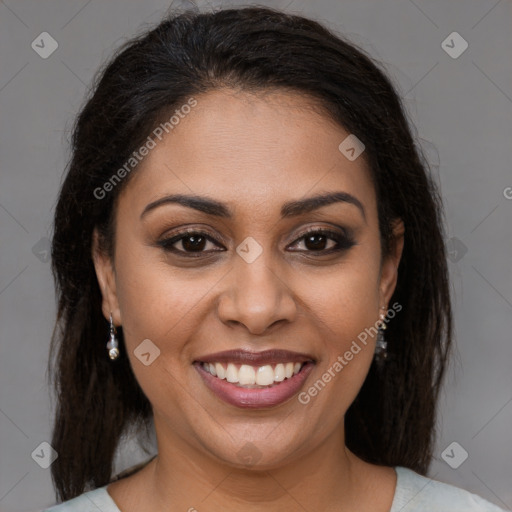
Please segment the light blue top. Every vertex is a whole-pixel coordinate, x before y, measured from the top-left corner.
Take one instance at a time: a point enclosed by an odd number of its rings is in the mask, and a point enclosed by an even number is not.
[[[397,481],[394,498],[390,512],[504,512],[504,510],[478,496],[460,488],[425,477],[407,468],[398,466],[394,468],[397,474]],[[85,493],[75,498],[42,511],[47,512],[121,512],[109,494],[104,486]]]

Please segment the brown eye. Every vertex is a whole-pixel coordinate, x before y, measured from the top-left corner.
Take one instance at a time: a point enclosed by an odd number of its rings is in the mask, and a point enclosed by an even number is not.
[[[187,251],[199,251],[203,250],[205,246],[207,241],[206,237],[199,235],[188,235],[190,236],[182,237],[181,241],[183,248]]]
[[[343,234],[332,231],[315,229],[305,233],[293,244],[295,245],[302,240],[304,240],[304,246],[306,247],[306,251],[298,251],[301,252],[317,252],[321,255],[328,254],[339,251],[346,250],[355,245],[355,241],[350,237]],[[328,248],[329,241],[334,241],[335,243]]]
[[[327,243],[329,239],[326,235],[318,233],[314,234],[309,234],[304,237],[306,247],[311,250],[322,250],[326,248]]]
[[[185,255],[193,253],[199,255],[203,253],[214,252],[218,252],[218,250],[204,250],[208,243],[218,247],[213,238],[205,233],[197,231],[185,231],[170,238],[159,241],[158,245],[169,251]]]

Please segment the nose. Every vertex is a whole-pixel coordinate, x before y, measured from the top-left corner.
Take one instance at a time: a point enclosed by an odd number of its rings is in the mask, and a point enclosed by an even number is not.
[[[237,255],[234,262],[234,269],[226,276],[225,287],[218,303],[218,315],[224,323],[244,326],[251,334],[260,335],[264,333],[274,325],[280,322],[291,322],[296,318],[297,308],[292,289],[285,276],[270,260],[270,250],[265,250],[255,261],[249,263]]]

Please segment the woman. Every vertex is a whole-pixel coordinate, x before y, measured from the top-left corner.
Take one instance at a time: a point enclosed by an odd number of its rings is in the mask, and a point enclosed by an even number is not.
[[[248,511],[299,510],[392,512],[426,510],[500,511],[475,494],[425,478],[433,453],[436,402],[451,346],[452,321],[440,198],[413,138],[397,94],[383,72],[363,52],[311,20],[263,8],[243,8],[204,14],[187,13],[165,19],[154,29],[127,43],[104,69],[76,123],[71,164],[57,203],[52,256],[59,300],[58,327],[53,343],[58,400],[52,445],[59,455],[51,469],[60,504],[49,511],[56,512],[91,510],[91,503],[104,512],[173,510]],[[148,427],[154,422],[158,455],[123,475],[112,478],[113,456],[123,433],[133,426]]]

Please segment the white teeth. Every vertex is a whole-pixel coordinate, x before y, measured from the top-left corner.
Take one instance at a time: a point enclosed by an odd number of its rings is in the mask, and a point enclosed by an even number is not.
[[[254,367],[250,365],[243,364],[239,366],[232,363],[225,364],[221,363],[202,363],[203,368],[211,374],[221,379],[225,379],[229,382],[238,384],[246,387],[269,386],[283,381],[290,378],[301,370],[303,364],[298,362],[291,362],[287,363],[279,363],[275,365],[266,365],[258,367]]]
[[[238,372],[234,364],[230,363],[229,363],[227,367],[226,376],[226,380],[229,382],[233,383],[237,383],[238,381]]]
[[[266,365],[258,368],[256,375],[256,384],[261,385],[272,385],[275,379],[274,371],[270,365]]]
[[[240,369],[238,372],[238,380],[239,384],[244,385],[254,385],[256,382],[256,376],[255,371],[253,367],[248,365],[241,365]]]
[[[278,363],[280,364],[277,364],[275,369],[274,372],[274,379],[276,382],[280,382],[284,380],[285,378],[285,367],[282,363]]]
[[[220,379],[224,379],[226,375],[225,374],[225,370],[221,363],[217,363],[215,364],[216,376],[220,378]]]

